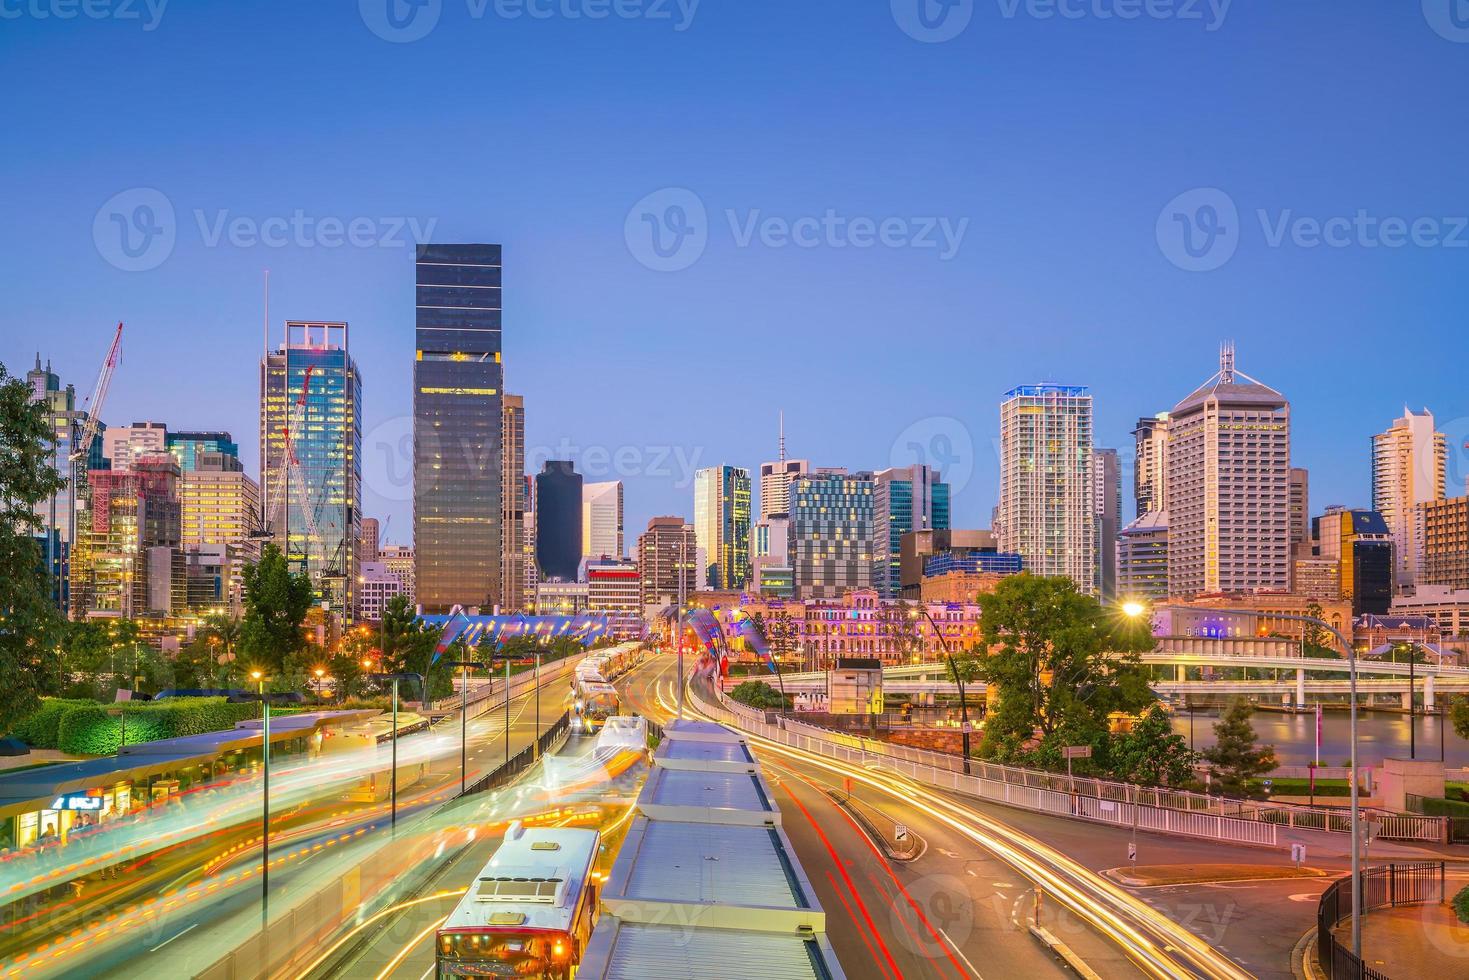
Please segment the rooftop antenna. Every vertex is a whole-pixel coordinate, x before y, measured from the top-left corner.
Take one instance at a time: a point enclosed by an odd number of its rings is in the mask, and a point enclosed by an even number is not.
[[[779,463],[784,464],[786,457],[786,447],[784,431],[784,414],[782,409],[779,413]]]
[[[1232,340],[1221,344],[1220,353],[1220,378],[1223,383],[1229,384],[1234,382],[1235,368],[1235,348]]]

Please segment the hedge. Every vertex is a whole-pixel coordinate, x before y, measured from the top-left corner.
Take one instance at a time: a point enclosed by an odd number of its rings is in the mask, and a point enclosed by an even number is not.
[[[1466,886],[1457,893],[1451,901],[1452,906],[1458,919],[1462,923],[1469,924],[1469,886]]]
[[[106,705],[94,702],[73,705],[61,713],[57,743],[62,752],[86,755],[111,755],[117,752],[122,743],[123,719],[116,711],[120,706],[126,714],[126,737],[129,744],[228,730],[241,721],[259,717],[260,705],[251,702],[231,703],[222,697],[199,698],[173,698],[158,702],[141,702],[118,705]],[[298,709],[273,709],[273,713],[291,713]]]
[[[1422,802],[1424,815],[1431,816],[1440,816],[1464,818],[1469,816],[1469,803],[1458,800],[1433,798],[1424,798]]]
[[[9,734],[24,741],[33,748],[54,749],[59,748],[59,728],[63,715],[73,708],[96,705],[94,701],[77,699],[45,698],[38,709],[16,722]]]

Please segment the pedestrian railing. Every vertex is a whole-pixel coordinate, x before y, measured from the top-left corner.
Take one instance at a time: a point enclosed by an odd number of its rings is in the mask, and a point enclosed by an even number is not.
[[[1362,915],[1383,908],[1441,903],[1446,899],[1444,862],[1413,862],[1392,864],[1365,869],[1361,876]],[[1318,904],[1317,951],[1320,968],[1330,980],[1388,980],[1387,975],[1368,966],[1335,936],[1335,929],[1352,915],[1354,897],[1349,875],[1334,882],[1323,892]]]
[[[1080,813],[1080,804],[1068,810],[1052,804],[1028,806],[1090,819],[1132,824],[1134,807],[1139,807],[1138,825],[1147,829],[1140,812],[1151,809],[1206,818],[1192,822],[1179,815],[1162,818],[1156,830],[1250,843],[1276,844],[1277,828],[1345,833],[1351,832],[1350,810],[1232,799],[1189,791],[1150,787],[1089,777],[1078,777],[970,759],[970,776],[985,783],[1036,790],[1036,794],[1011,793],[1015,800],[1092,799],[1111,806],[1098,805]],[[963,775],[964,759],[958,756],[816,727],[775,712],[762,712],[734,701],[715,685],[720,711],[736,720],[737,727],[759,726],[761,735],[773,730],[799,735],[811,743],[822,743],[857,752],[864,763],[888,760],[893,769],[904,763],[914,772],[933,772],[933,779],[913,778],[951,788],[947,774]],[[1369,817],[1376,825],[1376,836],[1381,839],[1443,842],[1446,834],[1445,818],[1370,812]],[[1010,803],[1002,793],[973,794]],[[1239,824],[1254,824],[1249,830]]]

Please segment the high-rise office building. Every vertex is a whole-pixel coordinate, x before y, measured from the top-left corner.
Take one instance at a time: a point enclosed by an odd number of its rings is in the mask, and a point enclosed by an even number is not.
[[[72,616],[79,619],[99,614],[133,619],[164,617],[184,611],[187,601],[187,575],[181,541],[181,512],[178,492],[179,472],[176,460],[163,451],[132,456],[127,470],[95,470],[89,473],[87,492],[78,502],[75,545],[71,563]]]
[[[273,543],[280,547],[293,570],[306,573],[329,610],[349,621],[354,613],[361,516],[361,426],[362,378],[350,353],[348,324],[341,322],[287,321],[282,345],[264,358],[261,367],[261,398],[262,494],[267,527]]]
[[[577,581],[582,549],[582,476],[575,472],[573,461],[547,460],[540,474],[535,477],[536,553],[540,585],[549,581],[572,582]]]
[[[131,468],[133,459],[138,456],[167,451],[167,428],[163,422],[136,422],[129,426],[110,427],[103,435],[103,452],[113,470],[126,470]]]
[[[540,579],[540,574],[536,554],[537,544],[534,477],[527,475],[522,480],[521,488],[523,507],[523,559],[524,589],[525,603],[533,607]]]
[[[624,556],[624,487],[621,481],[584,483],[582,493],[582,556],[587,557],[605,557],[620,558]]]
[[[1169,417],[1167,412],[1140,419],[1133,433],[1135,440],[1134,477],[1135,517],[1167,509],[1167,454]]]
[[[510,612],[524,609],[531,597],[526,585],[525,428],[524,398],[519,395],[504,394],[503,398],[502,427],[502,523],[501,572],[502,594],[500,602],[503,610]]]
[[[778,450],[777,461],[761,463],[759,470],[759,518],[764,521],[773,515],[783,515],[789,512],[789,486],[792,478],[807,472],[810,468],[808,459],[787,459],[783,410],[780,414]]]
[[[1116,449],[1099,448],[1093,451],[1092,471],[1094,488],[1095,526],[1098,538],[1097,554],[1098,584],[1099,593],[1103,601],[1110,602],[1118,596],[1118,564],[1117,547],[1121,521],[1121,479],[1119,455]]]
[[[221,452],[202,452],[189,455],[190,468],[180,473],[178,492],[181,516],[181,545],[186,551],[207,551],[224,557],[226,582],[219,598],[236,607],[242,598],[244,566],[259,559],[260,541],[254,536],[259,527],[261,500],[259,485],[244,472],[237,456]]]
[[[1293,557],[1304,557],[1310,554],[1312,539],[1310,516],[1309,473],[1305,468],[1293,467],[1289,471],[1288,499],[1289,507],[1289,533]]]
[[[1093,402],[1089,389],[1083,386],[1044,384],[1020,386],[1007,392],[1001,405],[1001,482],[996,531],[1001,552],[1020,553],[1027,571],[1037,575],[1070,577],[1081,591],[1095,593],[1097,586],[1097,538],[1095,526],[1095,489],[1092,478]]]
[[[1391,605],[1393,593],[1393,539],[1381,514],[1370,510],[1333,507],[1313,522],[1317,549],[1320,558],[1336,561],[1338,570],[1340,598],[1351,602],[1354,616],[1366,613],[1386,616]]]
[[[700,470],[695,473],[694,523],[699,547],[705,550],[708,586],[716,590],[734,590],[743,588],[749,580],[751,510],[751,485],[748,471],[734,466],[723,465]]]
[[[399,593],[406,597],[410,606],[416,605],[416,590],[415,559],[413,547],[398,545],[384,545],[379,548],[379,563],[391,574],[398,579],[402,587]]]
[[[1394,583],[1399,592],[1416,586],[1423,547],[1421,531],[1417,521],[1418,505],[1444,500],[1446,491],[1447,438],[1435,430],[1434,416],[1426,408],[1418,414],[1405,407],[1403,417],[1395,420],[1387,430],[1372,437],[1372,507],[1384,517],[1395,546]]]
[[[44,368],[37,353],[34,369],[27,374],[27,383],[31,390],[30,401],[42,404],[47,428],[53,440],[49,461],[53,471],[66,483],[61,489],[36,505],[43,560],[50,573],[52,598],[58,609],[65,611],[69,608],[70,586],[69,561],[73,530],[74,498],[80,486],[85,494],[86,473],[104,468],[103,441],[105,426],[99,425],[99,434],[93,438],[89,451],[74,462],[71,458],[87,414],[77,408],[75,387],[69,384],[63,388],[48,362]]]
[[[1169,592],[1175,599],[1220,592],[1288,591],[1291,581],[1289,484],[1290,458],[1290,407],[1283,395],[1236,370],[1233,346],[1221,349],[1220,370],[1172,410],[1169,425]]]
[[[797,599],[840,598],[849,590],[870,588],[873,562],[874,475],[868,471],[850,474],[841,469],[825,468],[795,478],[791,483],[788,534],[788,551],[794,575],[794,588]]]
[[[206,432],[165,432],[165,446],[175,457],[179,464],[181,472],[186,473],[195,468],[199,456],[203,454],[221,454],[238,458],[240,454],[239,447],[229,432],[218,431]]]
[[[377,518],[364,517],[361,522],[361,533],[359,543],[359,562],[377,562],[380,548],[380,524]]]
[[[1168,572],[1168,512],[1150,512],[1136,519],[1119,532],[1116,549],[1117,557],[1117,596],[1127,600],[1137,600],[1158,603],[1169,597]]]
[[[665,516],[650,519],[646,531],[638,538],[638,564],[643,608],[655,610],[677,603],[681,591],[686,598],[696,591],[698,580],[696,573],[698,545],[694,527],[681,517]]]
[[[1422,557],[1419,568],[1418,585],[1447,587],[1451,589],[1469,589],[1469,496],[1419,504],[1417,521],[1422,541]]]
[[[501,248],[493,244],[419,244],[416,256],[416,350],[414,368],[414,535],[417,599],[427,613],[442,613],[457,605],[489,609],[502,599],[503,502],[501,316]]]
[[[624,641],[642,636],[643,614],[641,580],[638,561],[615,557],[590,558],[587,563],[587,603],[586,610],[589,614],[607,617],[610,632],[613,637]]]
[[[901,590],[901,543],[904,535],[914,531],[950,529],[950,486],[942,481],[938,471],[922,463],[905,467],[885,469],[876,473],[873,480],[874,567],[871,584],[883,598],[897,598]]]

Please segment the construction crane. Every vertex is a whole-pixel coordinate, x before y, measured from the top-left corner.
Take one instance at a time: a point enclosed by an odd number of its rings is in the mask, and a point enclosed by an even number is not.
[[[251,536],[263,538],[275,537],[270,529],[280,515],[283,504],[290,510],[286,500],[293,488],[307,524],[306,561],[310,569],[312,542],[319,539],[315,508],[311,504],[296,448],[296,435],[303,430],[305,414],[315,365],[308,365],[305,370],[301,390],[292,404],[291,413],[281,431],[285,461],[281,476],[284,485],[272,497],[272,508],[264,516],[262,528]],[[288,551],[289,531],[287,526],[285,534]]]
[[[93,440],[99,431],[101,412],[106,399],[111,379],[120,357],[120,347],[124,323],[119,322],[113,339],[105,358],[92,395],[84,402],[85,416],[81,424],[81,428],[71,449],[70,460],[74,463],[84,459],[88,454]]]

